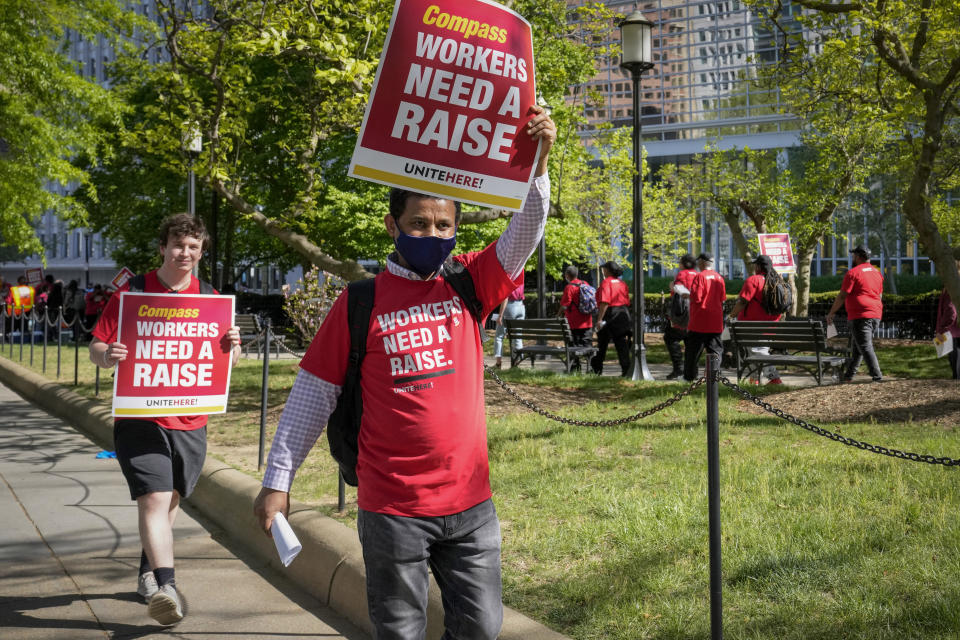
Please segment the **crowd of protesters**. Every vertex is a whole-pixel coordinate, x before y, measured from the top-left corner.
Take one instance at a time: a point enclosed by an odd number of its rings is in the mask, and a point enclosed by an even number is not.
[[[93,283],[85,288],[74,279],[67,284],[48,273],[37,285],[29,284],[25,275],[18,276],[16,282],[10,282],[0,276],[0,298],[4,306],[4,331],[16,330],[16,321],[24,314],[31,315],[34,311],[38,318],[45,314],[48,321],[46,330],[48,337],[55,337],[57,328],[55,320],[62,311],[63,327],[71,327],[74,340],[90,340],[90,332],[114,292],[111,287]],[[81,322],[74,322],[78,316]]]

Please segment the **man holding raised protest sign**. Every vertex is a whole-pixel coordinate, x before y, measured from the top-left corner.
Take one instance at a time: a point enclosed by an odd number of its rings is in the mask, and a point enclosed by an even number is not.
[[[197,294],[215,294],[214,289],[191,274],[199,261],[208,235],[201,221],[185,213],[168,217],[159,230],[159,248],[163,261],[161,268],[127,281],[111,299],[94,330],[88,356],[94,364],[107,369],[119,364],[115,377],[114,404],[115,427],[114,434],[117,457],[137,507],[142,551],[137,592],[149,603],[148,614],[163,625],[176,624],[184,615],[175,583],[172,529],[181,496],[188,497],[198,480],[206,452],[206,414],[225,411],[230,368],[240,356],[239,330],[232,325],[233,298]]]
[[[455,246],[461,199],[475,202],[510,197],[511,185],[467,174],[463,169],[482,145],[476,138],[471,148],[451,151],[461,114],[470,121],[470,101],[461,113],[426,118],[432,123],[413,137],[413,116],[399,116],[404,123],[398,132],[395,118],[364,118],[366,132],[379,125],[374,139],[399,135],[391,153],[418,156],[429,146],[436,170],[409,182],[402,169],[406,160],[400,156],[398,174],[389,180],[385,168],[374,179],[394,184],[384,225],[397,250],[387,258],[387,269],[375,277],[370,320],[362,333],[367,352],[358,369],[363,409],[355,470],[358,481],[358,528],[366,566],[368,607],[376,639],[411,640],[425,637],[429,568],[443,592],[445,638],[495,639],[502,625],[500,531],[490,489],[483,388],[483,355],[479,322],[519,285],[524,265],[543,235],[549,203],[547,155],[556,137],[556,125],[533,100],[529,26],[519,16],[499,5],[480,1],[432,2],[398,0],[384,56],[396,55],[391,43],[398,33],[415,43],[442,36],[454,44],[437,46],[472,52],[471,69],[479,55],[500,65],[511,59],[513,72],[525,69],[516,140],[494,145],[509,159],[490,162],[515,163],[530,189],[517,200],[517,212],[500,238],[484,250],[448,258]],[[355,290],[349,289],[338,298],[307,351],[278,426],[254,512],[268,534],[275,515],[289,510],[289,492],[296,472],[323,430],[347,381],[352,338],[347,314]],[[437,91],[438,97],[450,92],[447,104],[455,106],[456,87],[471,83],[453,75]],[[457,270],[467,272],[474,293],[461,295],[451,281],[462,281]],[[474,77],[495,83],[494,68],[489,65]],[[449,65],[467,68],[466,54],[447,57]],[[392,60],[382,59],[376,82],[381,84]],[[366,144],[362,134],[353,161],[358,167]],[[500,94],[495,89],[491,104],[507,99],[509,86]],[[417,101],[401,88],[394,101]]]

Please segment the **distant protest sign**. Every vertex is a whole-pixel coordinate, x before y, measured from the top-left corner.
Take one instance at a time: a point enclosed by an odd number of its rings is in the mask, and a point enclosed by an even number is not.
[[[496,3],[485,0],[397,0],[387,37],[348,175],[392,186],[481,205],[520,210],[528,192],[539,153],[539,144],[524,132],[536,97],[531,28],[520,15]]]
[[[789,234],[783,233],[771,233],[769,234],[758,234],[758,238],[760,249],[760,254],[769,256],[774,268],[778,273],[785,274],[796,273],[796,268],[790,242]]]
[[[43,282],[44,278],[43,269],[38,267],[36,268],[29,268],[25,269],[25,275],[26,283],[31,286],[36,286]]]
[[[115,290],[120,288],[131,278],[135,275],[132,270],[124,266],[109,283]]]
[[[231,368],[230,346],[222,339],[233,323],[234,296],[135,293],[124,292],[120,294],[118,338],[128,349],[127,358],[118,364],[114,383],[113,416],[147,417],[222,413],[226,411]]]

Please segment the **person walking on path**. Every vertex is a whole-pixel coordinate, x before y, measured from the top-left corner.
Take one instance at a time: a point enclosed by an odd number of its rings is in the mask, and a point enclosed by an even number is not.
[[[677,322],[671,321],[664,331],[664,342],[671,360],[672,370],[666,379],[671,380],[679,379],[683,374],[684,362],[683,343],[687,333],[687,324],[681,324]],[[690,288],[697,274],[695,260],[691,254],[684,254],[679,261],[680,268],[671,286],[671,304],[674,296],[682,297],[685,293],[689,297]]]
[[[366,355],[360,364],[362,410],[356,467],[359,535],[364,559],[369,614],[377,640],[416,640],[424,638],[430,570],[441,588],[446,638],[495,639],[503,620],[500,553],[501,535],[490,487],[483,386],[483,352],[477,320],[447,280],[443,266],[455,246],[460,206],[449,199],[392,189],[384,224],[397,249],[387,258],[387,269],[376,276]],[[323,430],[346,381],[351,340],[348,322],[349,287],[339,296],[304,356],[277,428],[254,513],[267,536],[276,513],[289,512],[289,493],[295,474]],[[453,257],[471,276],[482,317],[494,309],[520,283],[524,265],[543,235],[549,204],[548,154],[556,138],[556,126],[544,110],[534,105],[525,131],[542,150],[523,210],[515,214],[499,239],[481,251]]]
[[[690,290],[690,320],[685,341],[685,354],[684,379],[688,382],[694,382],[698,377],[698,366],[701,353],[706,349],[707,353],[722,356],[723,306],[726,297],[725,282],[722,276],[713,269],[713,256],[708,253],[701,253],[697,258],[697,265],[699,272],[693,280]]]
[[[776,322],[781,320],[783,314],[772,314],[767,312],[763,302],[765,290],[768,286],[768,280],[775,280],[779,277],[772,265],[771,259],[765,255],[758,255],[753,261],[755,274],[746,279],[735,304],[728,317],[740,321],[769,321]],[[783,383],[775,366],[769,365],[763,368],[762,375],[766,376],[770,385],[778,385]],[[769,347],[751,347],[750,352],[759,355],[769,355]],[[761,381],[758,376],[757,385]]]
[[[936,320],[936,330],[935,335],[939,336],[948,333],[952,336],[952,350],[948,355],[953,379],[960,380],[960,324],[957,311],[946,288],[944,288],[940,296]],[[957,259],[957,266],[960,270],[960,259]]]
[[[184,616],[175,580],[174,563],[173,527],[181,497],[188,497],[198,480],[206,454],[206,416],[177,416],[114,420],[114,436],[117,458],[129,487],[131,499],[137,502],[139,529],[142,547],[137,593],[147,601],[149,615],[162,625],[176,624]],[[203,223],[189,214],[177,214],[164,221],[159,230],[159,251],[163,260],[161,268],[144,275],[143,293],[201,294],[201,282],[191,273],[200,261],[207,236]],[[89,358],[97,366],[110,369],[128,356],[127,346],[117,341],[120,294],[112,297],[93,331],[93,339],[89,347]],[[232,365],[236,364],[240,355],[239,328],[229,327],[222,339],[223,349],[232,349]],[[129,290],[129,280],[119,291]]]
[[[618,357],[622,377],[631,377],[631,342],[632,330],[629,291],[625,282],[620,277],[624,271],[615,261],[608,261],[601,266],[604,278],[597,292],[597,329],[598,351],[591,361],[593,372],[601,376],[609,342],[613,341]]]
[[[883,277],[879,270],[869,262],[871,255],[869,249],[858,245],[852,251],[854,266],[846,272],[839,292],[826,317],[827,324],[832,324],[836,313],[842,304],[845,308],[850,326],[851,358],[841,379],[842,383],[851,381],[861,363],[865,358],[873,382],[882,382],[882,374],[873,345],[873,335],[878,328],[883,308],[882,303]]]
[[[585,281],[578,278],[579,272],[577,266],[569,265],[564,269],[564,278],[567,283],[564,288],[560,303],[560,311],[558,315],[562,315],[566,318],[571,331],[574,345],[583,346],[588,346],[592,340],[590,336],[593,325],[593,316],[589,313],[585,313],[580,310],[581,285],[588,285]],[[580,366],[579,357],[575,357],[573,365],[579,372]]]
[[[495,368],[502,369],[502,353],[503,341],[507,331],[504,319],[525,319],[524,294],[524,284],[522,283],[502,301],[499,310],[494,341]],[[512,354],[522,347],[522,340],[514,339],[511,345]]]

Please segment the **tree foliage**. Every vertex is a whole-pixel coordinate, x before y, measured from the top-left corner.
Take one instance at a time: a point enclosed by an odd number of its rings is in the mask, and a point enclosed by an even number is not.
[[[137,23],[136,16],[124,10],[121,0],[0,0],[0,177],[0,244],[27,253],[43,253],[33,225],[47,211],[52,211],[66,221],[76,224],[84,224],[86,211],[73,197],[60,195],[48,187],[90,184],[88,174],[71,162],[79,154],[96,157],[107,129],[117,126],[121,106],[111,93],[83,74],[83,69],[68,58],[66,50],[73,39],[104,34],[118,47],[124,47],[122,37],[131,35]]]

